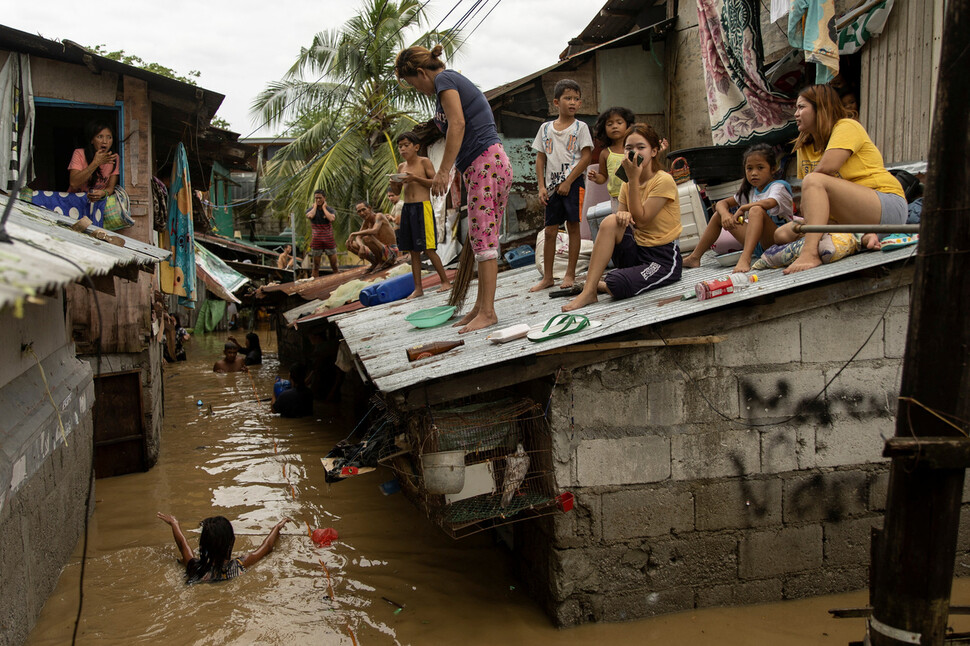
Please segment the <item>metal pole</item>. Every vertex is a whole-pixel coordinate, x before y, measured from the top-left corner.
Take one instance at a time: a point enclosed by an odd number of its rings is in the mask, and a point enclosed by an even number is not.
[[[878,233],[882,234],[889,233],[918,233],[920,224],[887,225],[878,224],[872,225],[857,224],[847,225],[837,224],[815,225],[808,225],[796,222],[792,226],[792,230],[796,233]]]
[[[295,215],[292,210],[290,213],[291,243],[291,247],[293,259],[293,270],[292,270],[294,279],[296,279],[298,265],[296,260],[297,256],[296,234],[295,227]]]

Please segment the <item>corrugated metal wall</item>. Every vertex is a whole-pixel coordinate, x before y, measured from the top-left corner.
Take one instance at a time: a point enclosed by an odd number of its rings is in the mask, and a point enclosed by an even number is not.
[[[932,109],[939,54],[943,0],[896,0],[885,31],[863,49],[860,86],[861,98],[861,121],[888,163],[927,159],[931,131]]]

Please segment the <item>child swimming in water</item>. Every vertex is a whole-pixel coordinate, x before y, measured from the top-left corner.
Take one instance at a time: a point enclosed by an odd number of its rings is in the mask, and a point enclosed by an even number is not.
[[[174,538],[181,555],[181,561],[186,565],[186,583],[213,582],[235,578],[272,551],[282,528],[291,519],[285,518],[276,524],[257,550],[243,557],[232,558],[232,550],[235,536],[230,522],[222,516],[215,516],[204,519],[201,524],[202,530],[199,542],[199,556],[196,557],[183,534],[178,520],[173,516],[158,512],[157,517],[171,526]]]

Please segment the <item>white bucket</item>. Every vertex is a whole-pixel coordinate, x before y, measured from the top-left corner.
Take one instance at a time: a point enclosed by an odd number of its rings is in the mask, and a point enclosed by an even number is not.
[[[421,458],[425,487],[430,494],[455,494],[461,492],[464,486],[465,474],[464,451],[458,450],[423,454]]]

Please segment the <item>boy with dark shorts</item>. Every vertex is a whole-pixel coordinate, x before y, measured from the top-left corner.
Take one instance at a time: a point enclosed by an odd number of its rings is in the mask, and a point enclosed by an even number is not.
[[[574,80],[562,79],[556,85],[554,91],[554,105],[559,109],[559,117],[541,126],[531,147],[537,151],[536,170],[540,200],[545,207],[545,223],[543,247],[543,278],[530,291],[538,291],[554,286],[553,267],[557,234],[560,226],[565,224],[569,240],[567,269],[560,287],[569,288],[574,286],[576,266],[581,242],[580,231],[579,192],[585,183],[584,172],[591,159],[593,143],[587,124],[574,116],[581,105],[581,93],[579,85]]]
[[[316,279],[319,275],[320,260],[322,255],[327,254],[333,274],[339,273],[339,269],[336,256],[337,250],[334,238],[332,225],[336,217],[336,213],[327,205],[324,191],[319,189],[314,192],[314,206],[307,211],[306,216],[310,221],[312,232],[311,248],[312,266],[312,277]]]
[[[439,292],[448,291],[451,287],[439,256],[435,250],[437,245],[435,220],[430,198],[430,188],[436,172],[429,158],[418,155],[419,139],[413,132],[405,132],[398,137],[397,142],[399,151],[404,161],[398,166],[398,173],[403,176],[400,182],[403,186],[401,224],[398,234],[399,247],[401,251],[409,251],[415,287],[414,291],[406,298],[413,299],[424,295],[421,278],[421,253],[423,252],[430,260],[441,281]]]

